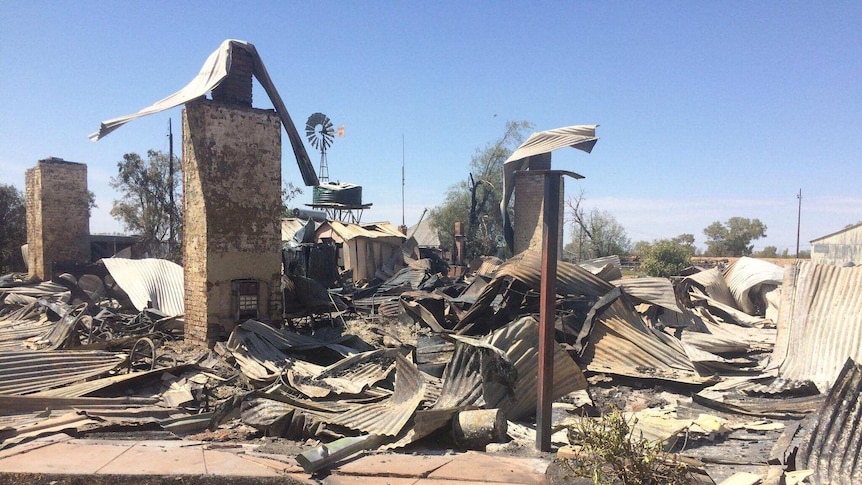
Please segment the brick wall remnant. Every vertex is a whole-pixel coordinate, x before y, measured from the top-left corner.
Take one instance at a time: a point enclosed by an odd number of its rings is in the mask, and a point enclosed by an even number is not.
[[[252,107],[252,79],[254,64],[253,56],[246,50],[237,46],[231,46],[231,56],[230,69],[227,76],[211,93],[213,100],[227,104],[234,104],[248,107]]]
[[[513,231],[514,229],[514,253],[516,254],[529,249],[538,251],[542,250],[543,224],[544,182],[544,176],[530,173],[530,171],[551,169],[551,153],[545,153],[528,158],[529,170],[515,172]],[[560,223],[558,235],[559,239],[558,258],[562,256],[564,224]],[[561,218],[564,213],[564,188],[561,187],[559,200],[557,201]]]
[[[216,340],[232,331],[238,322],[236,288],[250,285],[238,285],[238,281],[256,281],[259,285],[259,320],[276,321],[281,319],[281,238],[280,225],[281,203],[281,124],[276,112],[200,99],[187,104],[183,114],[184,229],[183,234],[186,320],[185,337],[191,341],[213,345]]]
[[[89,194],[87,182],[87,164],[66,161],[60,158],[51,157],[37,162],[36,166],[27,170],[25,174],[25,194],[29,274],[44,280],[49,280],[54,276],[52,272],[54,263],[84,263],[90,261],[89,228]]]

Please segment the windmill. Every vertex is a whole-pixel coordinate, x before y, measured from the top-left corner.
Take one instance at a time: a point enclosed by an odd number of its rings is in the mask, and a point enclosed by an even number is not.
[[[327,149],[332,144],[334,137],[334,131],[332,122],[325,114],[317,112],[311,115],[308,119],[306,125],[306,132],[307,138],[313,147],[321,152],[320,170],[318,174],[320,182],[329,182],[326,153]]]

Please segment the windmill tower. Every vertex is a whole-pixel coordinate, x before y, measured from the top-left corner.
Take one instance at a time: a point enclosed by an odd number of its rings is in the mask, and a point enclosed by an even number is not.
[[[327,149],[332,144],[334,137],[334,131],[332,122],[325,114],[318,112],[311,115],[308,119],[306,125],[306,132],[307,138],[312,146],[320,151],[321,155],[320,164],[320,168],[318,174],[320,182],[324,183],[329,181],[328,169],[326,153]]]

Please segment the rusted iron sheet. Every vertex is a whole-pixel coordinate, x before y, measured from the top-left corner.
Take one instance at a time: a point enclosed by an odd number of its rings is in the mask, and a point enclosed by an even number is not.
[[[576,348],[580,354],[579,362],[590,370],[634,377],[666,380],[691,384],[703,384],[715,379],[710,376],[701,376],[677,339],[649,328],[635,310],[629,299],[621,289],[616,288],[598,301],[590,312],[578,337]]]
[[[26,350],[25,341],[31,338],[46,334],[55,324],[55,322],[50,321],[45,313],[22,312],[26,307],[16,312],[8,318],[0,319],[0,352],[15,351],[19,351]]]
[[[721,321],[747,327],[761,327],[773,322],[761,316],[751,315],[743,311],[737,309],[736,306],[726,305],[703,294],[701,290],[693,287],[688,293],[690,300],[696,304],[703,302],[701,305],[706,304],[702,308],[709,314],[709,318],[713,321]]]
[[[673,286],[668,278],[652,277],[646,277],[644,278],[620,279],[611,282],[616,286],[623,288],[626,294],[630,296],[648,303],[657,305],[674,312],[683,313],[677,302]]]
[[[0,415],[30,412],[43,412],[46,408],[54,411],[66,409],[124,409],[155,404],[160,400],[158,398],[128,397],[115,398],[85,397],[75,397],[69,398],[28,395],[26,396],[0,396]]]
[[[290,385],[310,398],[321,398],[335,394],[360,394],[373,385],[381,381],[386,380],[390,373],[395,370],[395,357],[399,352],[395,349],[378,349],[378,350],[352,355],[341,360],[314,373],[302,372],[302,367],[294,366],[287,372]]]
[[[167,372],[168,373],[176,374],[186,369],[187,365],[173,366],[175,367],[160,368],[152,370],[140,372],[135,372],[113,375],[96,379],[38,392],[30,395],[36,397],[63,397],[67,398],[78,397],[83,397],[106,388],[117,385],[130,384],[136,380],[159,376]]]
[[[489,350],[503,353],[516,372],[513,386],[502,384],[507,380],[498,377],[495,382],[483,382],[482,393],[486,408],[502,408],[510,419],[514,420],[531,415],[536,411],[536,394],[538,374],[538,347],[539,333],[538,322],[532,317],[525,317],[497,330],[490,335],[480,340],[464,337],[457,337],[458,341]],[[586,388],[586,380],[577,365],[561,347],[554,343],[554,354],[553,399],[558,398],[573,391]],[[461,385],[475,393],[475,377],[461,374],[456,370],[455,378],[467,380]],[[444,378],[444,395],[451,384],[447,381],[450,374],[448,368]]]
[[[75,431],[86,427],[90,427],[100,424],[98,421],[84,414],[75,412],[69,412],[59,416],[55,416],[44,418],[36,418],[22,426],[10,431],[6,430],[7,435],[0,445],[0,450],[33,438],[60,433],[67,431]]]
[[[606,281],[612,281],[622,278],[621,265],[621,261],[619,255],[612,255],[578,262],[577,265],[587,270]]]
[[[768,372],[759,376],[749,377],[730,377],[693,395],[692,398],[695,402],[714,409],[740,414],[778,419],[800,419],[811,413],[815,412],[823,403],[825,396],[818,394],[813,395],[802,393],[778,396],[777,393],[764,393],[753,395],[764,387],[764,383],[773,383],[768,386],[772,387],[776,380],[774,372]]]
[[[723,274],[728,287],[733,295],[737,307],[750,315],[764,315],[766,306],[765,301],[760,293],[774,288],[782,284],[784,271],[782,267],[760,259],[743,257],[730,264],[725,270]]]
[[[390,399],[375,403],[357,406],[350,410],[332,417],[331,422],[367,433],[388,436],[394,436],[398,434],[413,415],[424,397],[425,383],[422,374],[414,364],[399,354],[396,358],[396,370],[394,391]]]
[[[411,291],[400,294],[400,302],[406,313],[412,317],[417,322],[423,323],[436,333],[441,333],[446,331],[445,327],[449,326],[445,318],[446,308],[446,303],[445,299],[442,295],[421,291]]]
[[[708,270],[698,272],[684,278],[682,283],[688,292],[692,286],[698,288],[710,298],[735,309],[738,309],[734,298],[728,286],[723,274],[716,267]]]
[[[504,264],[503,260],[493,256],[481,256],[481,262],[480,266],[476,270],[476,274],[480,276],[493,277],[496,273],[500,266]]]
[[[379,238],[392,237],[403,240],[407,238],[388,222],[364,224],[353,224],[330,220],[323,224],[318,230],[318,240],[325,235],[321,231],[331,231],[342,241],[348,241],[358,237],[373,239]]]
[[[858,399],[862,391],[862,367],[851,359],[848,359],[818,413],[817,422],[809,437],[800,447],[796,459],[796,469],[813,469],[814,473],[809,479],[813,484],[842,483],[862,483],[862,462],[859,458],[862,453],[862,400]]]
[[[786,267],[784,282],[782,289],[782,301],[778,324],[778,332],[774,354],[774,361],[780,363],[779,376],[789,380],[812,380],[822,392],[831,387],[848,357],[862,362],[862,267],[851,267],[847,268],[813,263],[805,261]]]
[[[88,351],[21,351],[0,353],[0,395],[23,395],[63,386],[109,372],[124,362],[126,355],[108,352]]]
[[[556,293],[563,295],[584,295],[597,297],[603,295],[615,287],[611,284],[594,275],[585,269],[575,264],[562,261],[558,261],[557,268]],[[536,251],[526,251],[508,260],[498,271],[497,278],[508,276],[528,284],[532,289],[539,291],[541,284],[541,253]]]

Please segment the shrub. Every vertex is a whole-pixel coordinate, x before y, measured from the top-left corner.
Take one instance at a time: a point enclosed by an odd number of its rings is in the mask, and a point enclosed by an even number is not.
[[[691,251],[686,247],[671,240],[666,239],[653,242],[646,250],[646,253],[641,264],[641,270],[649,276],[669,277],[678,273],[683,269],[691,265]]]
[[[660,444],[647,441],[634,435],[632,427],[626,420],[622,412],[615,410],[594,420],[586,418],[580,420],[577,425],[569,429],[569,441],[580,445],[579,452],[576,458],[564,461],[564,466],[568,467],[576,476],[592,479],[594,484],[646,485],[679,485],[691,483],[692,475],[688,467],[674,456],[663,451]]]

